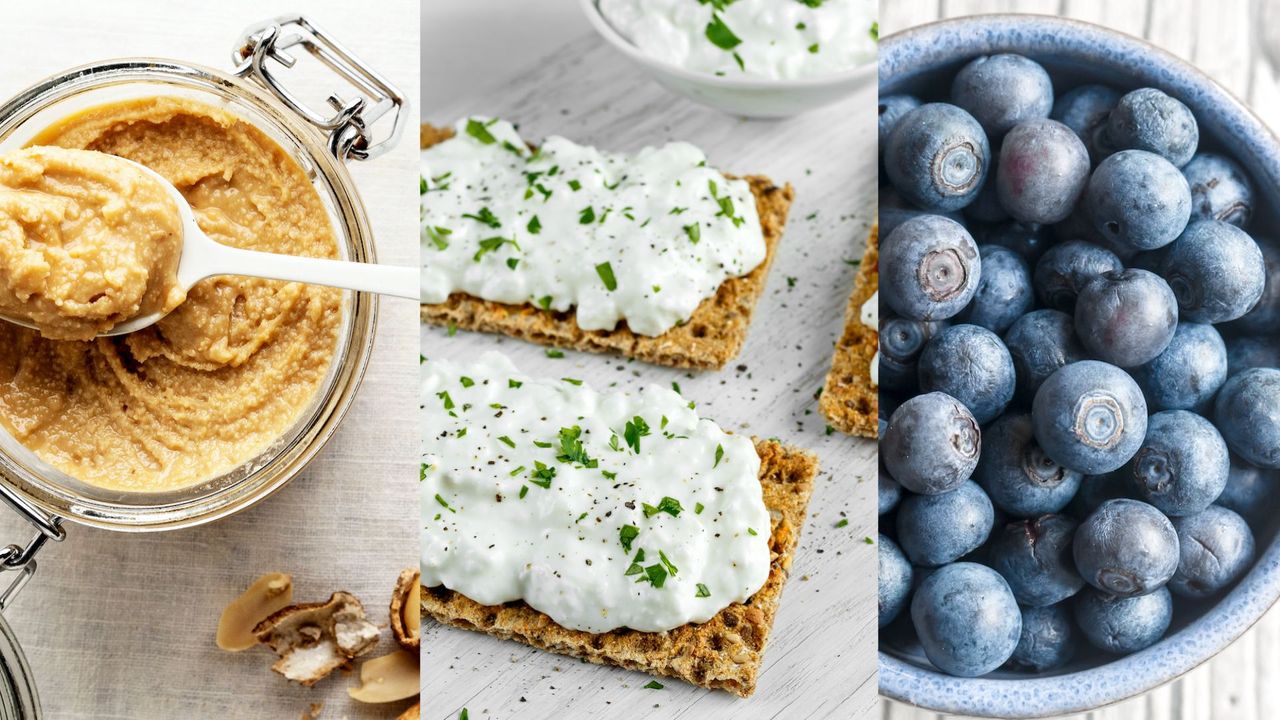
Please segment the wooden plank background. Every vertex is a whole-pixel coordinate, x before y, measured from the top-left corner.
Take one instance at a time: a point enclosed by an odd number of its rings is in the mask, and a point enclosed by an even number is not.
[[[1059,15],[1097,23],[1139,36],[1197,65],[1269,121],[1280,113],[1280,88],[1276,64],[1280,57],[1280,0],[881,0],[881,35],[942,18],[997,12],[1027,12]],[[1250,631],[1210,662],[1179,680],[1140,697],[1084,715],[1072,716],[1073,720],[1260,720],[1280,715],[1280,683],[1273,681],[1280,668],[1280,607],[1274,608]],[[885,700],[880,705],[883,720],[942,720],[942,716]]]

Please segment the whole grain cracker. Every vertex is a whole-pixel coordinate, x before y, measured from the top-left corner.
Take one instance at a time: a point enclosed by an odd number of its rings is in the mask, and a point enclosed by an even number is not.
[[[573,311],[559,312],[541,309],[531,304],[513,305],[488,301],[462,293],[453,293],[444,303],[421,306],[421,318],[424,323],[511,336],[537,344],[598,353],[614,353],[660,365],[690,369],[719,369],[739,353],[747,336],[754,308],[763,290],[795,193],[790,184],[780,188],[764,176],[745,176],[755,199],[766,246],[766,257],[762,263],[745,276],[725,280],[714,296],[703,301],[687,322],[655,337],[633,334],[623,321],[614,331],[584,331],[578,327]],[[424,149],[454,136],[452,129],[423,124],[420,128],[420,146]]]
[[[871,364],[878,349],[878,328],[865,327],[860,320],[861,306],[878,291],[878,225],[871,230],[845,314],[845,327],[838,343],[819,403],[820,411],[836,429],[848,434],[876,439],[878,433],[878,388],[870,382]]]
[[[567,629],[520,601],[497,606],[484,606],[443,587],[421,588],[422,614],[443,624],[484,633],[598,664],[605,664],[678,679],[706,688],[723,690],[745,698],[753,694],[769,636],[804,521],[819,463],[812,454],[774,442],[756,440],[756,449],[761,458],[760,478],[765,505],[771,514],[771,568],[764,586],[746,602],[730,605],[706,623],[685,625],[667,632],[654,633],[623,629],[597,634]]]

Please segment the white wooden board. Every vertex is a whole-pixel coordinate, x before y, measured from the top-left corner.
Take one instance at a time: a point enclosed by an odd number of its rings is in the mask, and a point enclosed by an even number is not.
[[[425,329],[421,348],[428,357],[462,358],[496,347],[533,375],[580,377],[598,388],[631,389],[676,381],[703,413],[736,432],[776,438],[817,451],[823,467],[755,696],[748,700],[667,681],[663,690],[642,689],[649,676],[584,663],[464,631],[427,624],[423,641],[425,718],[454,720],[465,707],[471,719],[625,717],[631,720],[683,718],[862,718],[875,710],[876,547],[863,539],[875,536],[875,445],[826,431],[814,397],[825,376],[856,268],[843,261],[860,259],[876,200],[874,90],[807,117],[778,122],[753,122],[727,117],[666,93],[594,35],[581,35],[566,44],[541,35],[522,36],[521,43],[542,43],[543,58],[522,69],[508,66],[506,79],[498,84],[456,54],[438,57],[433,49],[460,44],[448,34],[475,30],[458,25],[468,3],[458,0],[424,7],[424,91],[438,84],[426,75],[443,69],[464,75],[441,84],[462,90],[434,96],[422,117],[440,125],[470,113],[496,114],[517,122],[531,140],[555,133],[614,150],[633,150],[674,139],[689,140],[707,150],[713,164],[734,173],[763,173],[796,186],[797,201],[742,356],[721,372],[690,374],[605,356],[571,353],[559,360],[547,358],[542,347],[493,336]],[[531,51],[517,46],[510,54],[526,58]]]

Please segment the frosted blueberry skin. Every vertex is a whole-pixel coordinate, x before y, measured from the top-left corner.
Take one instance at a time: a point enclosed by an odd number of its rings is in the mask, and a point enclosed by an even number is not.
[[[1068,312],[1073,311],[1080,291],[1093,279],[1103,273],[1122,270],[1124,266],[1119,257],[1104,247],[1082,240],[1072,240],[1058,244],[1046,251],[1036,264],[1033,279],[1037,295],[1042,303],[1051,308]]]
[[[1265,286],[1261,297],[1250,311],[1230,325],[1233,330],[1253,334],[1280,334],[1280,245],[1273,240],[1256,240],[1263,257],[1265,269]]]
[[[1280,491],[1280,473],[1274,470],[1258,468],[1243,461],[1233,455],[1230,461],[1230,468],[1226,486],[1215,504],[1234,511],[1252,522],[1262,522],[1270,518],[1278,498],[1277,492]]]
[[[1241,577],[1253,562],[1255,555],[1255,541],[1249,526],[1239,514],[1227,508],[1214,505],[1202,512],[1191,516],[1175,518],[1173,522],[1180,544],[1180,559],[1177,571],[1168,586],[1171,592],[1182,597],[1203,598],[1216,594]]]
[[[963,403],[972,413],[979,424],[984,424],[999,416],[1014,396],[1015,372],[1012,360],[1000,337],[985,328],[974,325],[960,324],[945,328],[927,343],[919,359],[918,367],[921,392],[942,392]]]
[[[987,136],[976,120],[961,108],[943,103],[929,103],[909,111],[901,117],[889,136],[884,155],[886,174],[894,188],[907,200],[922,209],[938,213],[959,210],[973,201],[986,178],[991,164],[991,151]]]
[[[1216,500],[1226,485],[1229,469],[1229,457],[1226,443],[1216,428],[1205,418],[1185,410],[1168,410],[1149,416],[1146,436],[1141,447],[1125,469],[1138,497],[1170,517],[1188,516],[1202,512]]]
[[[1000,335],[1016,320],[1032,308],[1034,301],[1031,276],[1026,262],[1015,251],[996,245],[979,245],[979,253],[982,259],[982,273],[973,299],[954,319],[958,322],[980,326]]]
[[[892,477],[908,491],[919,494],[935,494],[954,489],[971,476],[978,462],[981,448],[981,430],[972,413],[958,400],[940,392],[933,392],[907,399],[893,413],[881,439],[880,448],[881,458]]]
[[[1004,341],[1014,364],[1016,377],[1015,396],[1020,403],[1029,405],[1043,381],[1060,368],[1069,364],[1087,359],[1087,354],[1076,336],[1072,318],[1065,313],[1050,309],[1041,309],[1027,313],[1014,322],[1004,335]]]
[[[963,226],[947,218],[935,215],[926,215],[909,219],[892,231],[883,241],[880,248],[880,299],[897,315],[915,320],[934,321],[947,319],[958,313],[970,302],[978,287],[982,266],[976,243]]]
[[[1034,517],[1060,511],[1074,498],[1084,477],[1079,472],[1059,465],[1046,455],[1034,438],[1030,414],[1008,413],[996,420],[984,432],[982,453],[973,478],[988,494],[995,506],[1014,517]]]
[[[1237,336],[1226,340],[1226,349],[1228,369],[1228,375],[1234,375],[1251,368],[1269,368],[1280,367],[1280,337],[1248,336]]]
[[[1166,349],[1175,334],[1178,318],[1177,300],[1168,283],[1156,274],[1140,269],[1132,268],[1120,271],[1104,273],[1092,279],[1080,292],[1074,312],[1074,326],[1082,344],[1092,357],[1125,368],[1138,366],[1151,361]]]
[[[1190,188],[1180,171],[1161,156],[1140,150],[1126,150],[1109,156],[1100,163],[1089,180],[1084,199],[1085,206],[1098,233],[1109,240],[1136,250],[1149,250],[1164,246],[1176,239],[1189,222],[1191,208]]]
[[[882,316],[878,332],[880,357],[879,374],[879,387],[892,392],[914,393],[918,385],[918,358],[928,341],[945,327],[946,323],[912,320],[887,313]]]
[[[913,578],[913,572],[911,564],[894,541],[882,533],[878,537],[878,595],[879,627],[883,628],[894,620],[906,606],[911,593]]]
[[[1144,392],[1150,410],[1200,410],[1208,408],[1210,401],[1227,378],[1229,363],[1228,349],[1221,336],[1212,325],[1180,322],[1168,347],[1159,355],[1149,362],[1133,369],[1131,373]]]
[[[1218,428],[1232,450],[1246,461],[1259,467],[1274,469],[1280,468],[1280,370],[1272,368],[1253,368],[1231,376],[1223,386],[1216,399],[1214,413]]]
[[[1039,64],[1021,55],[1009,54],[976,57],[963,67],[954,78],[951,88],[951,101],[968,111],[980,124],[992,141],[997,142],[1016,125],[1025,121],[1048,117],[1053,105],[1054,93],[1049,75]]]
[[[1002,207],[1014,218],[1024,223],[1049,224],[1064,220],[1070,215],[1086,186],[1090,172],[1090,160],[1085,146],[1072,130],[1062,123],[1048,119],[1033,119],[1018,124],[1007,133],[1001,145],[996,176],[997,193]]]
[[[1083,142],[1088,143],[1096,130],[1106,122],[1109,114],[1119,102],[1122,94],[1107,86],[1095,84],[1087,84],[1075,88],[1059,96],[1054,103],[1050,116],[1070,128]]]
[[[888,138],[900,119],[908,112],[918,107],[922,104],[920,100],[910,95],[891,95],[880,97],[878,105],[878,145],[881,162],[883,162],[884,151],[887,145]]]
[[[980,243],[1005,247],[1019,254],[1031,267],[1050,245],[1052,240],[1049,229],[1044,226],[1026,224],[1015,221],[1009,221],[983,227],[976,231],[975,237]]]
[[[1115,499],[1103,502],[1076,530],[1073,546],[1073,555],[1077,569],[1086,582],[1101,591],[1119,597],[1134,597],[1151,593],[1163,587],[1175,573],[1179,560],[1179,539],[1170,520],[1153,506],[1137,500]]]
[[[1049,457],[1059,464],[1089,475],[1100,475],[1118,469],[1131,459],[1141,445],[1147,429],[1147,407],[1140,389],[1128,374],[1116,367],[1099,361],[1087,360],[1064,366],[1046,379],[1037,392],[1032,404],[1032,419],[1036,439]]]
[[[911,601],[911,618],[922,648],[930,661],[943,672],[960,677],[978,677],[997,668],[1009,659],[1017,646],[1021,632],[1021,613],[1004,579],[992,569],[975,563],[961,562],[938,569],[921,582]]]
[[[994,509],[988,497],[974,482],[966,480],[953,490],[935,495],[911,495],[904,498],[897,509],[896,534],[899,545],[912,564],[927,567],[939,567],[953,562],[977,549],[987,541],[994,523]]]
[[[881,239],[885,238],[900,225],[910,219],[921,216],[938,214],[922,210],[911,204],[900,195],[890,186],[882,185],[878,194],[878,212],[879,232]],[[957,222],[963,222],[963,217],[959,212],[941,213],[942,216]]]
[[[1150,646],[1162,638],[1168,629],[1172,618],[1172,598],[1168,590],[1162,587],[1147,595],[1126,598],[1109,595],[1092,588],[1087,588],[1077,596],[1074,602],[1074,615],[1082,633],[1090,644],[1102,650],[1117,654],[1129,654]]]
[[[1006,581],[1019,604],[1024,606],[1044,607],[1058,603],[1075,595],[1085,584],[1077,571],[1072,556],[1073,537],[1079,524],[1065,515],[1044,515],[1038,518],[1008,523],[995,533],[989,548],[989,563]]]
[[[1221,323],[1242,317],[1257,304],[1264,290],[1266,270],[1261,250],[1249,235],[1234,225],[1214,220],[1194,222],[1161,254],[1160,273],[1167,281],[1177,299],[1180,317],[1191,322]]]
[[[1075,632],[1068,602],[1046,607],[1022,607],[1022,628],[1018,644],[1009,661],[1009,667],[1040,673],[1063,667],[1074,657],[1076,647]]]
[[[1206,220],[1216,220],[1226,222],[1241,228],[1247,228],[1253,214],[1254,202],[1254,193],[1252,184],[1244,170],[1232,159],[1214,153],[1199,153],[1181,169],[1190,187],[1192,199],[1191,221]]]
[[[1192,112],[1185,104],[1155,88],[1142,88],[1130,92],[1123,96],[1108,116],[1104,135],[1107,146],[1115,150],[1141,150],[1158,154],[1177,167],[1185,166],[1194,156],[1199,140],[1198,125]]]
[[[902,495],[902,487],[886,472],[879,472],[878,477],[878,515],[885,515],[897,507]]]

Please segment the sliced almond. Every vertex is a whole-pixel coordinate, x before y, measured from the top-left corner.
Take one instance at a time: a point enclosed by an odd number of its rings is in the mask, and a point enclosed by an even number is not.
[[[403,571],[399,576],[391,600],[389,616],[394,637],[401,646],[407,650],[417,651],[420,647],[420,606],[419,602],[420,586],[420,572],[417,568]]]
[[[259,622],[292,603],[292,581],[290,575],[276,572],[261,576],[239,597],[226,606],[221,616],[217,630],[216,643],[219,648],[230,651],[242,651],[257,645],[259,641],[253,631]]]
[[[402,649],[388,655],[372,659],[363,663],[360,668],[361,687],[348,689],[349,696],[356,701],[367,703],[384,703],[397,701],[418,695],[420,686],[419,663],[419,655]]]
[[[289,679],[306,686],[313,685],[336,669],[348,666],[351,660],[371,650],[377,642],[380,630],[366,618],[362,605],[358,599],[346,592],[337,592],[325,603],[301,604],[283,608],[257,625],[253,630],[259,641],[268,645],[280,658],[271,668]]]

